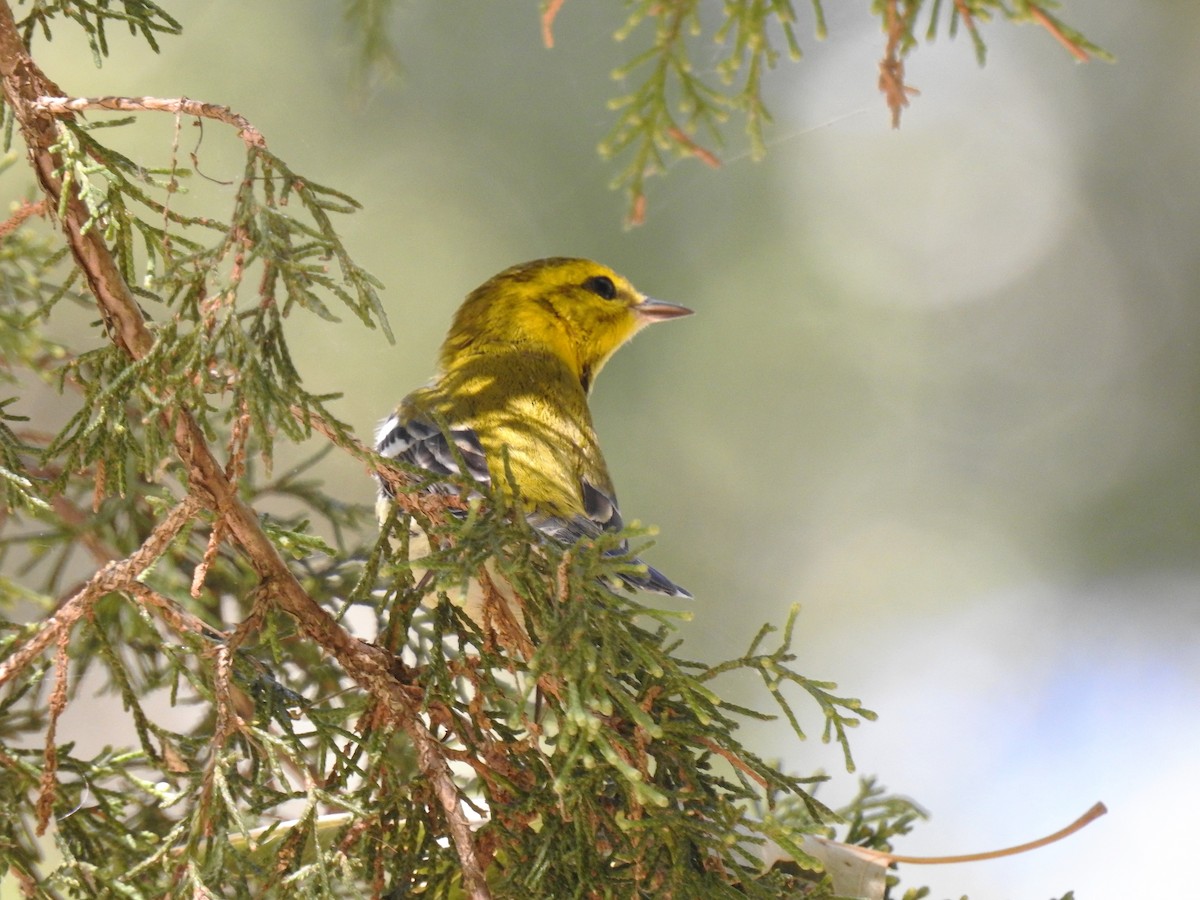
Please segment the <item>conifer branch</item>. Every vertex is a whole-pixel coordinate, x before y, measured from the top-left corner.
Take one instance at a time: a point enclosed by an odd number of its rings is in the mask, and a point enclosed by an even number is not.
[[[630,0],[625,23],[615,34],[620,42],[638,32],[649,32],[648,45],[612,73],[619,82],[633,81],[627,93],[608,102],[616,117],[613,127],[598,148],[602,158],[626,157],[628,162],[611,182],[628,195],[627,225],[643,223],[647,210],[646,184],[650,176],[664,173],[673,163],[691,157],[716,168],[731,112],[743,119],[751,158],[760,158],[767,152],[764,131],[771,118],[763,96],[763,76],[786,53],[793,61],[802,58],[793,0],[725,0],[721,17],[700,17],[697,0]],[[977,24],[995,17],[1038,24],[1079,61],[1111,56],[1047,12],[1048,3],[969,0],[875,0],[870,13],[880,19],[885,38],[884,53],[878,65],[878,85],[894,127],[899,127],[902,112],[919,91],[906,81],[905,60],[922,42],[917,32],[918,18],[928,15],[925,43],[934,40],[947,10],[951,37],[961,22],[971,38],[978,62],[983,65],[987,51]],[[541,18],[544,45],[552,47],[554,23],[562,2],[543,0]],[[823,0],[811,0],[813,36],[820,41],[827,36]],[[723,57],[713,66],[695,38],[710,38],[717,44]],[[717,151],[703,145],[692,136],[697,127],[705,129]],[[692,61],[703,52],[704,62]]]
[[[431,781],[462,866],[463,885],[472,900],[482,900],[490,895],[471,832],[460,805],[459,792],[439,744],[420,719],[418,708],[391,672],[391,655],[351,637],[302,588],[260,525],[257,514],[242,502],[235,487],[213,454],[197,421],[184,409],[165,412],[164,428],[173,435],[176,452],[189,471],[191,493],[222,520],[258,575],[266,597],[291,615],[308,635],[334,657],[363,688],[381,700],[388,713],[412,739],[422,773]],[[58,137],[53,118],[40,104],[40,98],[60,94],[27,54],[7,2],[0,0],[0,68],[5,96],[23,133],[38,180],[50,206],[59,210],[67,242],[109,328],[111,338],[134,362],[146,358],[155,341],[99,229],[88,228],[93,216],[76,190],[65,189],[59,174],[61,162],[54,150]],[[70,607],[76,618],[110,581],[97,577]],[[12,659],[0,673],[0,680],[14,669]],[[27,659],[33,651],[25,647],[17,659]],[[30,646],[43,650],[46,644],[34,641]],[[58,635],[64,625],[45,632]]]
[[[820,778],[785,774],[738,741],[743,722],[774,717],[724,700],[714,684],[726,673],[753,670],[799,739],[805,737],[793,692],[812,702],[851,767],[846,731],[874,714],[792,668],[793,610],[777,647],[761,648],[772,629],[765,626],[740,658],[710,666],[678,657],[677,615],[611,589],[645,533],[605,534],[568,548],[537,538],[509,498],[382,459],[305,388],[290,354],[287,315],[298,307],[330,320],[341,302],[367,326],[388,329],[373,279],[352,260],[331,219],[359,204],[294,172],[241,115],[187,98],[70,98],[30,61],[23,44],[58,19],[83,26],[97,55],[106,55],[105,23],[126,25],[150,42],[179,27],[149,0],[124,5],[39,3],[14,27],[8,2],[0,0],[0,69],[5,123],[21,126],[44,197],[0,225],[7,239],[0,270],[13,302],[0,305],[3,362],[77,389],[74,414],[56,434],[7,424],[27,420],[0,400],[0,559],[38,570],[0,579],[0,602],[39,602],[47,613],[35,626],[0,621],[0,775],[24,801],[0,814],[0,829],[53,823],[69,856],[44,881],[67,893],[281,896],[330,890],[331,874],[346,873],[345,892],[473,897],[598,895],[824,897],[830,892],[810,877],[763,867],[758,848],[768,838],[792,849],[836,818],[809,791]],[[628,97],[610,146],[640,162],[626,173],[632,221],[645,215],[644,177],[686,155],[715,167],[726,112],[743,114],[754,152],[762,150],[762,74],[777,58],[765,31],[798,56],[789,0],[729,0],[716,36],[727,45],[717,66],[692,70],[688,46],[712,24],[696,0],[632,0],[627,30],[651,21],[654,46],[624,69],[655,82]],[[180,123],[186,114],[229,124],[246,144],[246,164],[226,218],[190,217],[177,202]],[[386,484],[397,502],[380,532],[362,527],[366,510],[303,474],[311,461],[272,476],[273,441],[299,443],[319,434]],[[89,760],[77,756],[63,714],[90,667],[105,676],[136,730]],[[98,139],[96,128],[133,122],[75,115],[83,109],[174,113],[169,168],[125,157]],[[881,849],[909,826],[914,808],[871,787],[847,807],[848,841]],[[54,343],[51,310],[64,299],[100,311],[107,334],[86,351]],[[901,69],[919,0],[894,0],[891,52]],[[32,886],[45,859],[25,828],[16,840],[14,876]],[[472,576],[485,588],[480,622],[454,604],[449,594]],[[345,17],[377,29],[391,5],[388,0],[350,0]],[[175,732],[157,703],[167,691],[172,708],[195,704],[201,718]],[[20,227],[38,206],[57,218],[63,238]],[[999,0],[953,0],[969,30]],[[434,548],[414,566],[407,554],[418,524]],[[551,42],[562,0],[542,0],[544,37]],[[367,34],[363,52],[387,63],[391,50]],[[304,517],[311,512],[336,535],[327,542]],[[278,500],[299,512],[265,516]],[[66,589],[82,563],[92,576]],[[821,37],[821,0],[811,0]]]
[[[130,590],[142,573],[156,561],[194,513],[198,504],[189,497],[176,506],[160,523],[137,551],[123,560],[110,562],[87,581],[83,587],[62,603],[59,607],[25,643],[0,665],[0,687],[37,658],[51,645],[61,641],[88,612],[93,603],[107,593]],[[0,10],[0,33],[3,28],[3,10]]]

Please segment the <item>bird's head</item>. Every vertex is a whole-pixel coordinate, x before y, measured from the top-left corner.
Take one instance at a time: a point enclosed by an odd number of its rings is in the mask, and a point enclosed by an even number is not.
[[[690,314],[689,308],[648,298],[614,270],[588,259],[550,258],[519,264],[499,273],[470,294],[459,309],[441,351],[442,369],[450,368],[465,355],[500,347],[552,353],[568,366],[588,391],[596,375],[615,351],[646,325]]]

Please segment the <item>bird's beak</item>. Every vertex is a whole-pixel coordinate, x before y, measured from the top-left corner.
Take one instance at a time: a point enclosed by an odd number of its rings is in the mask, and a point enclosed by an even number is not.
[[[647,297],[633,307],[639,319],[646,324],[686,316],[692,314],[693,310],[684,306],[654,299]]]

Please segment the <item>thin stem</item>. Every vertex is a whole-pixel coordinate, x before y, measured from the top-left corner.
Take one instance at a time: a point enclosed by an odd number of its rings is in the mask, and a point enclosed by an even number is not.
[[[113,96],[82,98],[39,96],[34,102],[34,110],[56,116],[65,116],[91,109],[102,109],[116,111],[160,111],[213,119],[238,128],[240,137],[248,148],[266,148],[266,142],[261,132],[244,117],[225,106],[186,98],[125,97]]]

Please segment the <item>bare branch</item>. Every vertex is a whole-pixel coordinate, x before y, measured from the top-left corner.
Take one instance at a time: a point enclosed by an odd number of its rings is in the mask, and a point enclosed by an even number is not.
[[[546,48],[554,48],[553,24],[565,0],[546,0],[541,15],[541,23],[543,43]]]
[[[1056,21],[1037,5],[1030,4],[1030,14],[1038,24],[1042,26],[1057,41],[1080,62],[1088,62],[1091,58],[1086,50],[1065,34]]]
[[[266,142],[261,132],[244,117],[221,105],[184,98],[125,97],[111,96],[88,98],[38,96],[34,102],[34,110],[56,116],[69,115],[91,109],[100,109],[116,111],[158,111],[189,115],[199,118],[210,118],[238,128],[241,140],[250,148],[266,148]]]
[[[45,215],[47,207],[45,199],[36,202],[22,201],[11,217],[0,224],[0,240],[5,239],[18,228],[29,218],[36,215],[41,216]]]
[[[91,605],[105,594],[128,589],[145,570],[150,567],[194,514],[196,506],[192,498],[187,498],[168,513],[138,550],[127,558],[119,562],[110,562],[88,580],[82,588],[62,604],[31,638],[0,665],[0,687],[6,683],[54,643],[61,641],[87,612]]]
[[[916,857],[871,850],[867,848],[856,848],[888,865],[895,863],[939,865],[982,861],[1024,853],[1045,846],[1063,839],[1073,834],[1108,812],[1104,803],[1099,802],[1069,825],[1047,836],[1031,841],[999,850],[951,856],[933,857]]]
[[[909,26],[906,19],[916,11],[914,6],[907,15],[902,15],[897,8],[897,0],[887,0],[885,7],[885,16],[887,35],[885,55],[879,64],[878,88],[885,96],[887,104],[891,112],[891,123],[893,128],[899,128],[903,109],[909,105],[909,96],[920,92],[905,83],[905,68],[900,46]]]

